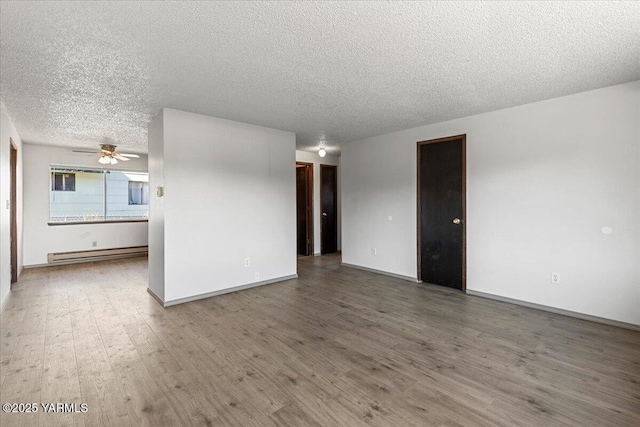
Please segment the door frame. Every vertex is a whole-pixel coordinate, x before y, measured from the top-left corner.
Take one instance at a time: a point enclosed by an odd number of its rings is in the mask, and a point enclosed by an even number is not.
[[[307,192],[307,204],[308,208],[307,213],[307,256],[314,256],[314,227],[313,214],[314,210],[313,201],[313,190],[314,186],[313,179],[313,168],[314,164],[309,162],[303,162],[297,161],[295,166],[302,165],[306,170]]]
[[[17,171],[18,149],[12,138],[10,138],[10,211],[10,253],[11,273],[10,288],[18,279],[18,254],[17,241],[18,237],[17,232]]]
[[[467,256],[466,199],[466,133],[458,135],[422,141],[417,142],[417,200],[417,234],[417,280],[422,283],[421,264],[421,210],[422,210],[420,193],[421,187],[420,183],[421,171],[421,165],[420,149],[422,145],[452,141],[462,139],[462,224],[463,228],[462,257],[462,291],[466,293],[467,287]]]
[[[322,215],[322,173],[323,169],[335,169],[336,173],[335,174],[336,177],[333,188],[334,210],[334,215],[336,223],[336,254],[338,251],[338,217],[337,219],[338,209],[337,203],[338,197],[337,193],[338,191],[338,175],[337,170],[338,166],[334,165],[320,164],[320,192],[319,196],[320,210],[320,242],[321,240],[320,254],[324,256],[324,249],[322,239],[323,234],[322,231],[323,226]]]

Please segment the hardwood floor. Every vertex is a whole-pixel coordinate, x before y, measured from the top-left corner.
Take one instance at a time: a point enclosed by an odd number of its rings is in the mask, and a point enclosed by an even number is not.
[[[298,279],[163,309],[146,291],[147,262],[141,258],[25,271],[1,317],[1,402],[40,402],[87,403],[88,413],[61,413],[1,414],[2,427],[23,425],[282,426],[636,426],[640,425],[640,333],[462,294],[451,290],[408,282],[340,266],[338,256],[300,258]]]

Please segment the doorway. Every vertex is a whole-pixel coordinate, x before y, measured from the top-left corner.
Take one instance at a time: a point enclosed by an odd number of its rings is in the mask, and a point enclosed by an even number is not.
[[[320,165],[320,177],[321,219],[321,255],[338,252],[337,243],[337,166],[325,165]]]
[[[313,247],[314,243],[313,236],[313,163],[296,162],[296,195],[297,241],[297,256],[309,256],[313,254]]]
[[[16,283],[18,279],[18,259],[17,236],[17,161],[18,155],[17,148],[13,140],[10,137],[10,251],[11,273],[11,284]]]
[[[423,282],[445,286],[466,291],[466,211],[465,207],[466,193],[466,134],[444,138],[418,142],[417,147],[418,234],[418,276]]]

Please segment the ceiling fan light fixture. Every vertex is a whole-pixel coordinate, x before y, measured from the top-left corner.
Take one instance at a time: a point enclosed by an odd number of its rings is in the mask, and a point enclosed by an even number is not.
[[[105,165],[113,165],[117,164],[121,161],[125,162],[133,159],[137,159],[141,156],[137,154],[125,153],[121,153],[116,151],[116,146],[111,144],[100,144],[100,151],[97,152],[85,150],[72,150],[72,152],[79,153],[87,153],[98,154],[98,163]]]
[[[109,154],[115,151],[116,147],[115,145],[109,144],[100,144],[101,150],[106,153],[110,153]]]

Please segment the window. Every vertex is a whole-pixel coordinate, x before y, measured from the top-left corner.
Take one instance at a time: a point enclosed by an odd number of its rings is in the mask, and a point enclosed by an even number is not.
[[[113,170],[53,166],[50,168],[51,176],[50,207],[49,223],[65,223],[115,221],[131,221],[148,219],[148,206],[149,202],[148,183],[148,173]]]
[[[148,188],[148,182],[143,182],[129,181],[129,188],[128,186],[129,194],[129,205],[149,205],[148,196],[149,193]]]
[[[75,191],[75,173],[64,173],[54,172],[52,180],[52,191]]]

